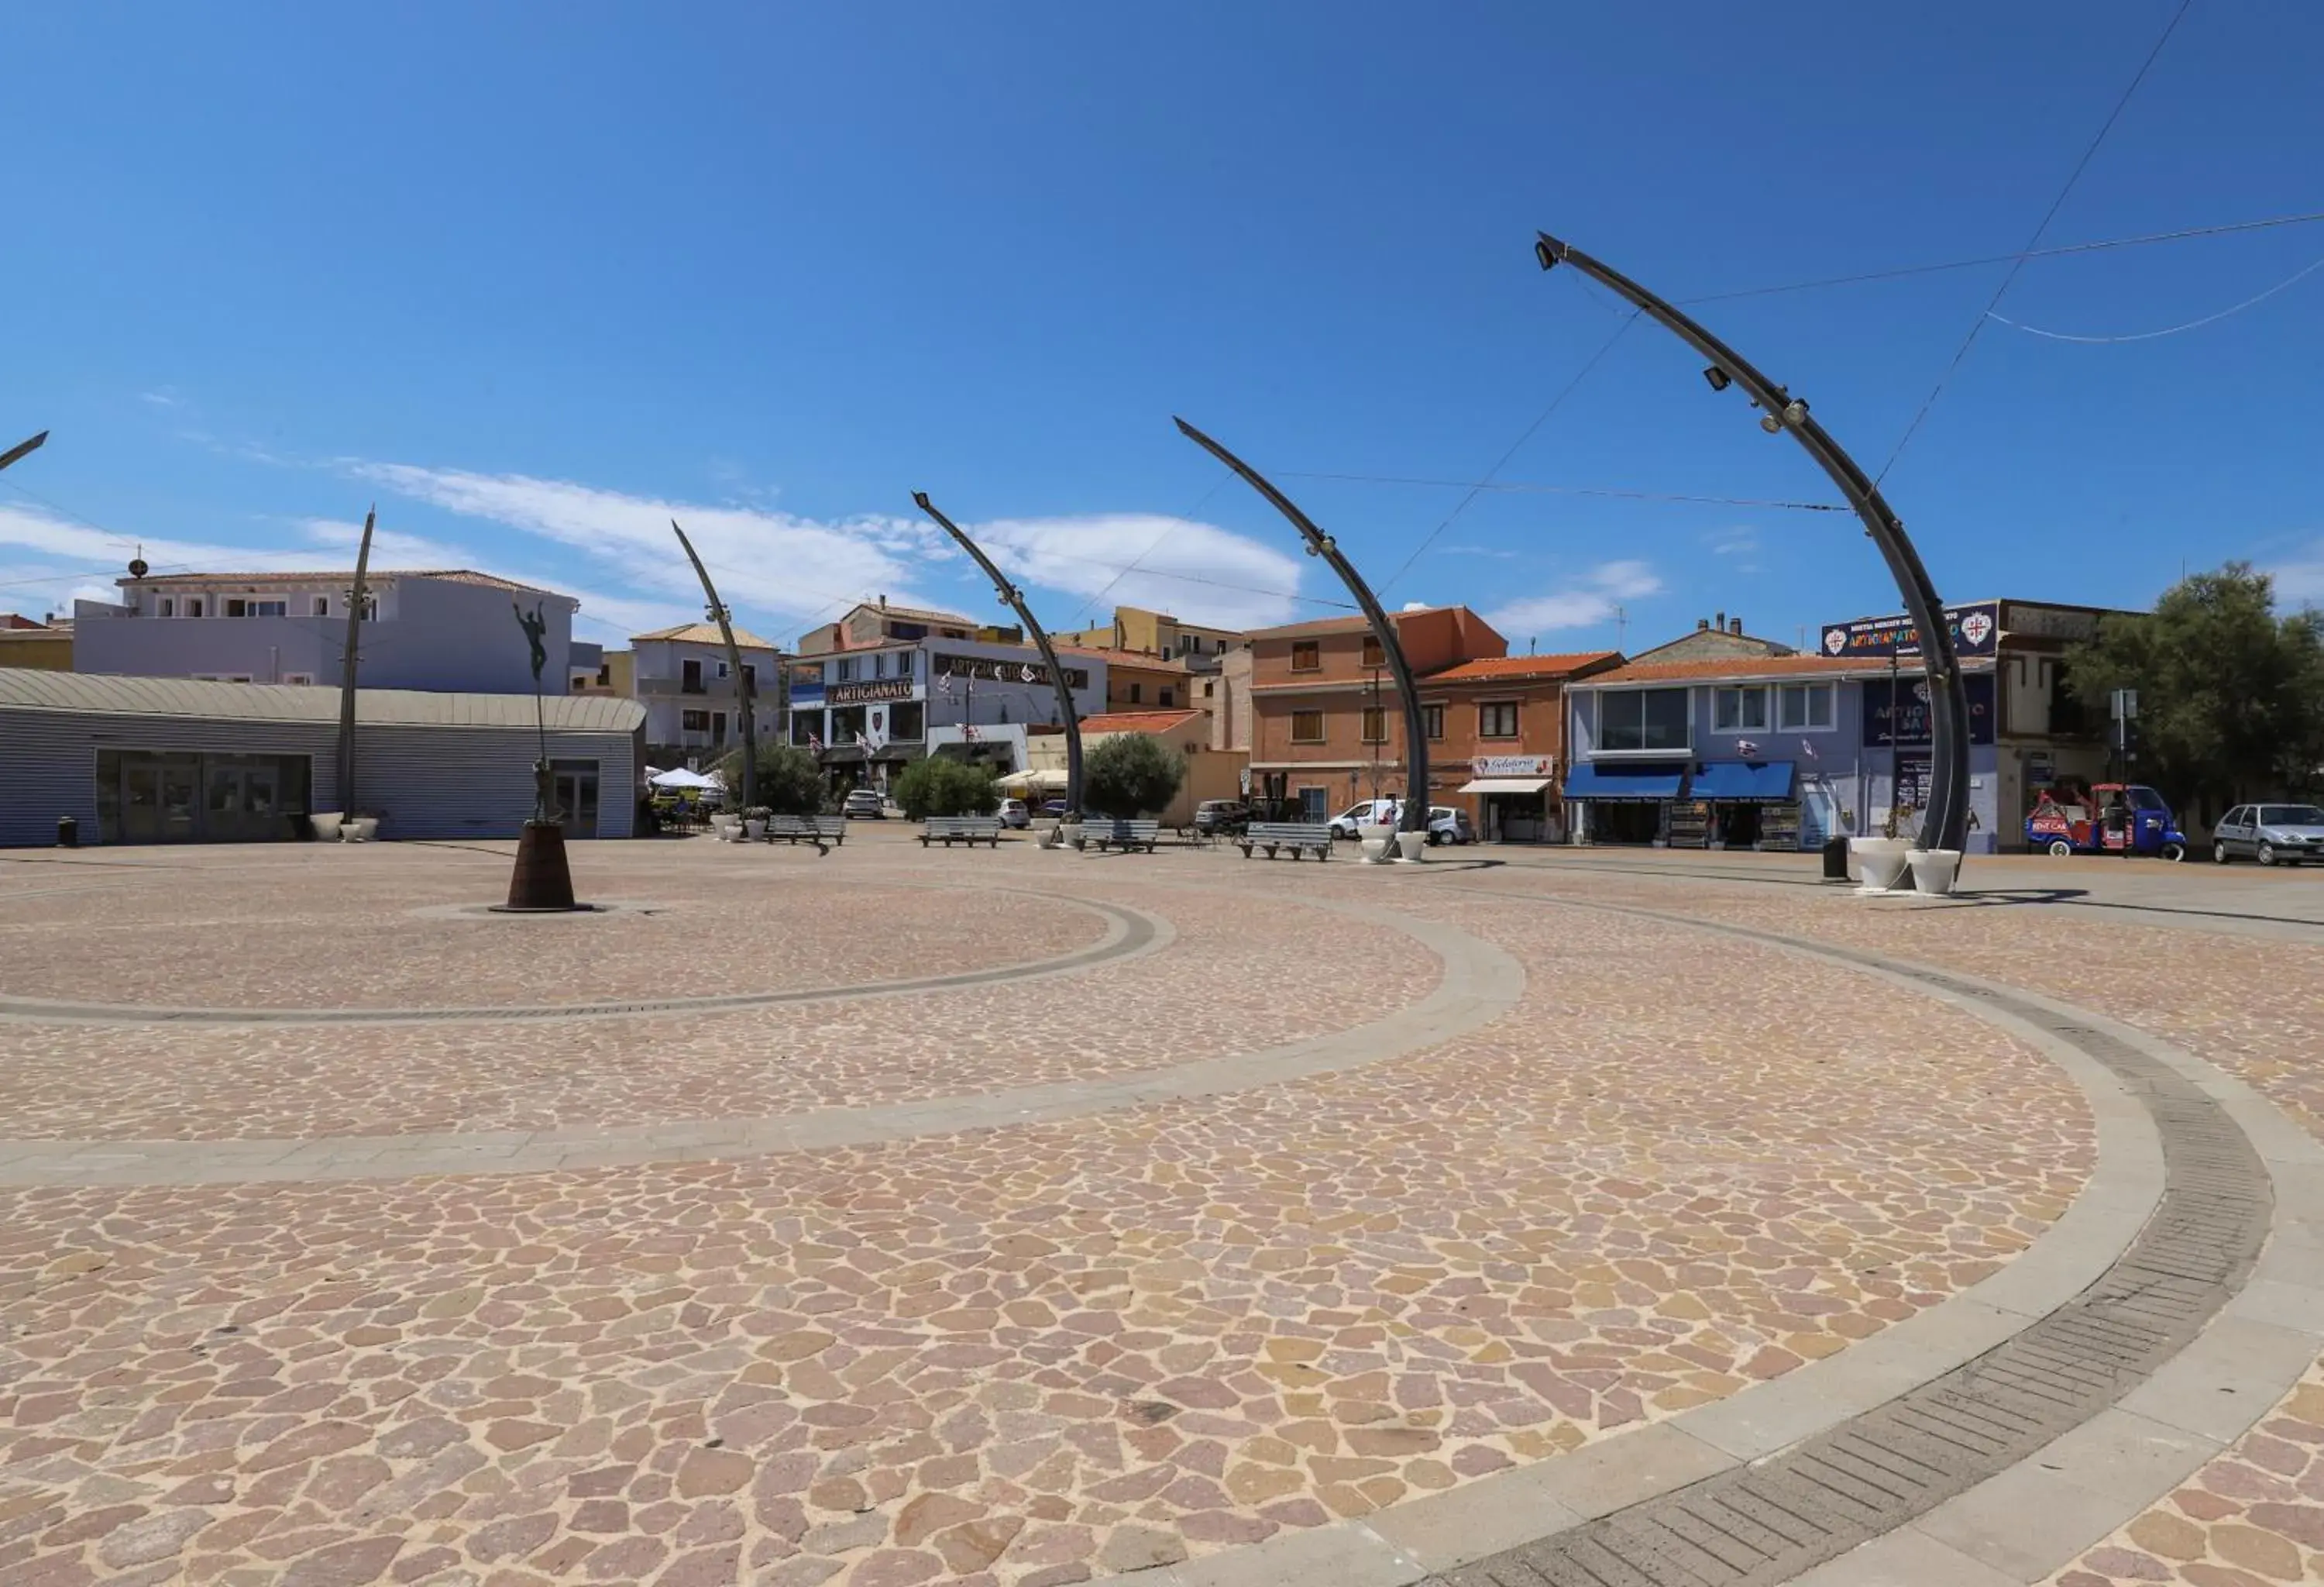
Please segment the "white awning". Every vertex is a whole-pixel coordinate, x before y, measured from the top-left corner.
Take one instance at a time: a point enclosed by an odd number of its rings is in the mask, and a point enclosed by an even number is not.
[[[1544,792],[1551,787],[1550,780],[1544,778],[1479,778],[1463,784],[1457,791],[1462,794],[1496,794],[1536,795]]]

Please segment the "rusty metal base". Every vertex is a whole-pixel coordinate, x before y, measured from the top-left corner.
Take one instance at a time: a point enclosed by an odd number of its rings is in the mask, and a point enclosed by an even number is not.
[[[530,821],[522,826],[505,905],[496,907],[496,912],[573,912],[587,907],[575,902],[561,823]]]

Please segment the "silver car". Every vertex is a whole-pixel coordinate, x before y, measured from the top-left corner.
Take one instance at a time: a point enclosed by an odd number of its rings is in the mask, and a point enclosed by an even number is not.
[[[2213,860],[2221,865],[2237,857],[2251,857],[2263,866],[2324,861],[2324,809],[2312,804],[2247,804],[2231,809],[2214,830]]]

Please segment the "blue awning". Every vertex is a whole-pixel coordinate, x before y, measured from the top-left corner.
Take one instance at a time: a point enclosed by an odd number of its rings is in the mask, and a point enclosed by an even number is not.
[[[1665,763],[1618,765],[1586,763],[1574,766],[1565,776],[1563,797],[1572,800],[1656,802],[1678,798],[1685,775],[1684,765]]]
[[[1794,798],[1794,763],[1790,761],[1736,761],[1706,762],[1693,779],[1692,798],[1703,802],[1782,802]]]

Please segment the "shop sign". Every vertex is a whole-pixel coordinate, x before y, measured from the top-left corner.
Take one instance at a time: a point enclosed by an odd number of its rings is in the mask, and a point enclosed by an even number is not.
[[[830,685],[825,692],[828,704],[836,706],[858,705],[869,702],[908,699],[914,696],[915,685],[910,678],[899,678]]]
[[[1894,804],[1902,808],[1917,810],[1926,807],[1933,762],[1926,759],[1906,758],[1898,762]]]
[[[2011,634],[2069,641],[2089,641],[2096,639],[2098,624],[2098,614],[2086,610],[2011,602],[2005,604],[2005,626]]]
[[[1554,761],[1553,757],[1517,756],[1479,756],[1471,761],[1471,775],[1477,778],[1525,778],[1528,777],[1549,778],[1554,775]]]
[[[1929,680],[1907,675],[1895,681],[1895,691],[1901,697],[1901,709],[1895,712],[1895,732],[1891,731],[1890,680],[1867,679],[1859,685],[1861,706],[1861,745],[1870,748],[1928,746],[1932,742]],[[1963,678],[1969,709],[1969,743],[1981,745],[1995,743],[1996,689],[1994,674],[1981,673]]]
[[[1004,659],[977,658],[938,653],[933,657],[933,673],[939,678],[949,677],[1031,686],[1050,684],[1051,674],[1046,665]],[[1067,687],[1078,690],[1089,687],[1089,675],[1084,669],[1068,667],[1064,669]]]
[[[1821,640],[1823,654],[1837,658],[1918,657],[1922,653],[1918,628],[1907,615],[1888,615],[1824,625]],[[2001,628],[1999,602],[1984,602],[1943,609],[1957,656],[1989,656],[1995,654]]]

